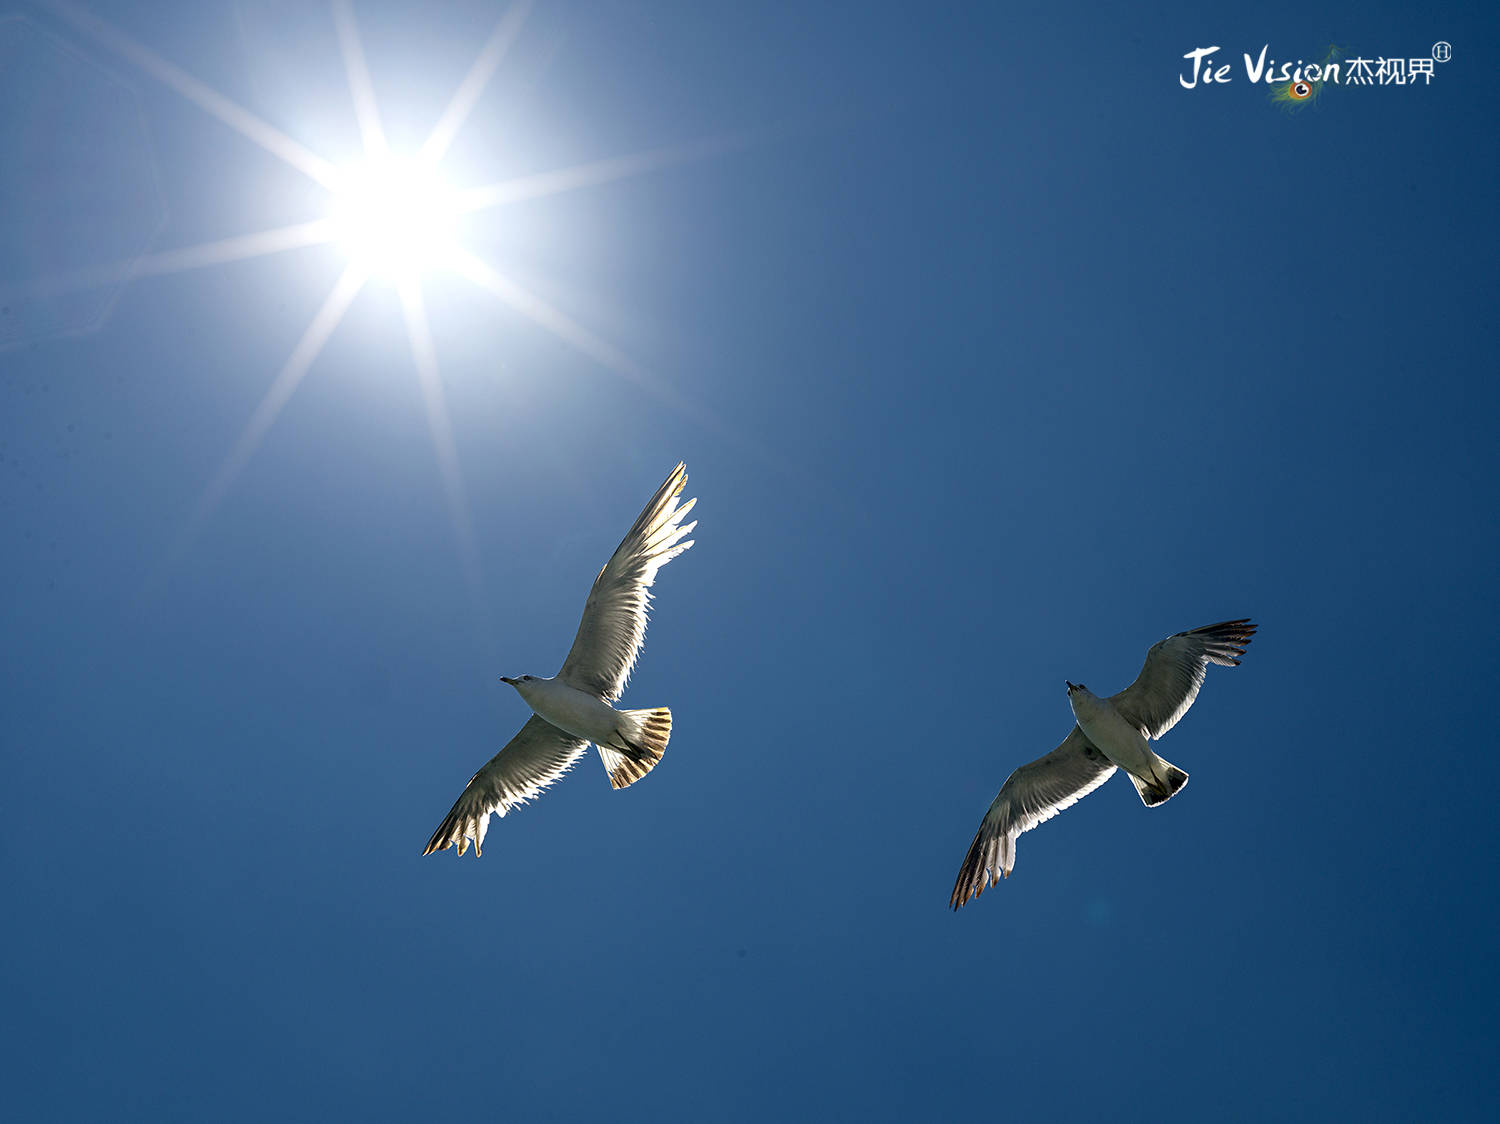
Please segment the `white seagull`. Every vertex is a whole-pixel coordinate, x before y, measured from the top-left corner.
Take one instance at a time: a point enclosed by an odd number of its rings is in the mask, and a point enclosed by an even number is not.
[[[1237,619],[1176,634],[1151,646],[1140,674],[1130,686],[1108,698],[1099,698],[1080,684],[1066,683],[1076,725],[1057,749],[1013,771],[988,809],[963,863],[949,903],[955,910],[1012,872],[1017,837],[1066,809],[1108,780],[1118,767],[1125,770],[1148,808],[1164,803],[1187,783],[1188,774],[1157,755],[1147,743],[1169,731],[1188,711],[1200,690],[1209,663],[1236,667],[1257,628],[1247,619]]]
[[[681,541],[697,525],[680,523],[697,501],[677,502],[687,476],[681,462],[654,495],[592,585],[572,647],[556,677],[500,677],[519,692],[534,713],[513,739],[474,775],[425,848],[424,855],[455,845],[461,857],[472,839],[478,857],[492,813],[502,815],[537,795],[563,775],[594,742],[614,788],[621,789],[640,779],[660,761],[671,733],[671,712],[666,707],[620,711],[609,705],[620,697],[643,645],[651,599],[648,591],[661,567],[694,544]]]

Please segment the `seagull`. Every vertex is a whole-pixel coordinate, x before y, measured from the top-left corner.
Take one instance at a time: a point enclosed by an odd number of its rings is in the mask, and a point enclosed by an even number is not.
[[[427,855],[454,845],[462,857],[471,839],[479,857],[491,814],[501,815],[537,796],[567,771],[593,742],[614,789],[624,788],[645,776],[660,761],[670,736],[672,717],[668,707],[619,711],[609,704],[620,698],[643,645],[651,598],[648,591],[661,567],[693,545],[693,540],[681,541],[697,524],[681,522],[697,501],[676,502],[686,482],[685,464],[680,463],[653,496],[593,583],[572,647],[556,677],[500,677],[519,693],[534,713],[509,743],[473,776],[423,852]]]
[[[1160,738],[1181,720],[1198,695],[1209,663],[1237,667],[1257,627],[1247,619],[1236,619],[1172,635],[1150,647],[1140,674],[1130,686],[1108,698],[1099,698],[1082,685],[1065,681],[1076,724],[1057,749],[1013,771],[992,803],[966,855],[949,903],[955,911],[1014,869],[1016,838],[1067,808],[1108,780],[1118,768],[1125,770],[1147,808],[1163,804],[1187,784],[1188,774],[1154,753],[1147,740]]]

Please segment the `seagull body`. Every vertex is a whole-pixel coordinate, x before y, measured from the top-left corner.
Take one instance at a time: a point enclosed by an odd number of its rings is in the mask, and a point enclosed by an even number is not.
[[[538,717],[580,740],[623,752],[629,756],[645,759],[650,757],[641,743],[646,740],[640,730],[641,722],[635,715],[655,715],[656,711],[621,711],[592,693],[571,687],[559,677],[523,676],[517,679],[500,678],[516,689]],[[661,708],[670,732],[670,711]]]
[[[572,648],[556,677],[500,677],[520,694],[534,713],[512,740],[473,777],[427,845],[424,855],[455,846],[460,857],[472,841],[479,856],[491,814],[503,814],[540,794],[572,766],[593,742],[615,789],[624,788],[647,774],[660,760],[671,735],[670,709],[620,710],[611,705],[621,695],[643,645],[652,586],[658,569],[694,544],[683,540],[697,524],[681,522],[697,501],[676,502],[686,481],[685,466],[680,463],[652,498],[593,583]]]
[[[955,910],[1012,871],[1017,837],[1067,808],[1108,780],[1118,767],[1127,773],[1147,807],[1159,806],[1184,787],[1189,775],[1156,754],[1149,745],[1179,722],[1198,695],[1209,663],[1236,667],[1257,628],[1246,618],[1175,634],[1150,647],[1141,672],[1130,686],[1108,698],[1098,697],[1081,684],[1066,683],[1076,725],[1058,748],[1012,773],[992,803],[968,851],[949,902]]]
[[[1146,806],[1154,807],[1166,801],[1187,783],[1188,774],[1160,757],[1151,748],[1142,727],[1133,723],[1120,713],[1110,700],[1097,697],[1084,686],[1068,683],[1068,696],[1078,727],[1091,744],[1102,752],[1112,764],[1125,771],[1132,781]]]

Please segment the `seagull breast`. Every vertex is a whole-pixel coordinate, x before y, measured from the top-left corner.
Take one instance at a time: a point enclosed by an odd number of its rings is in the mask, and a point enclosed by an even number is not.
[[[1107,699],[1100,699],[1081,685],[1069,693],[1069,700],[1078,725],[1090,742],[1107,756],[1115,765],[1137,775],[1150,776],[1152,755],[1146,739],[1140,730],[1128,722]]]
[[[595,696],[567,685],[558,678],[533,678],[513,684],[536,714],[561,730],[597,744],[610,744],[619,723],[619,714],[607,703]]]

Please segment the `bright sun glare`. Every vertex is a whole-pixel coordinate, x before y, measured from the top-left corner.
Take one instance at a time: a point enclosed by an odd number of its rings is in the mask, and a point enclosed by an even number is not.
[[[413,278],[451,258],[457,217],[454,194],[430,168],[419,161],[387,156],[344,171],[342,186],[335,194],[329,218],[335,226],[337,240],[353,262],[374,273],[399,281]]]
[[[396,155],[388,147],[350,0],[330,0],[354,112],[365,150],[364,163],[339,168],[117,29],[66,0],[52,0],[58,14],[82,33],[124,58],[330,192],[331,204],[323,216],[305,222],[145,256],[128,264],[124,275],[132,278],[206,267],[336,241],[349,260],[201,497],[172,551],[177,556],[229,489],[368,280],[378,275],[395,285],[443,479],[451,519],[476,603],[481,599],[476,548],[422,291],[424,275],[443,269],[470,282],[617,373],[649,386],[638,364],[460,244],[459,217],[523,200],[589,187],[705,155],[722,147],[719,142],[660,149],[456,191],[443,182],[436,169],[527,19],[534,0],[512,0],[414,157]],[[117,263],[79,274],[79,285],[118,280],[122,272]]]

